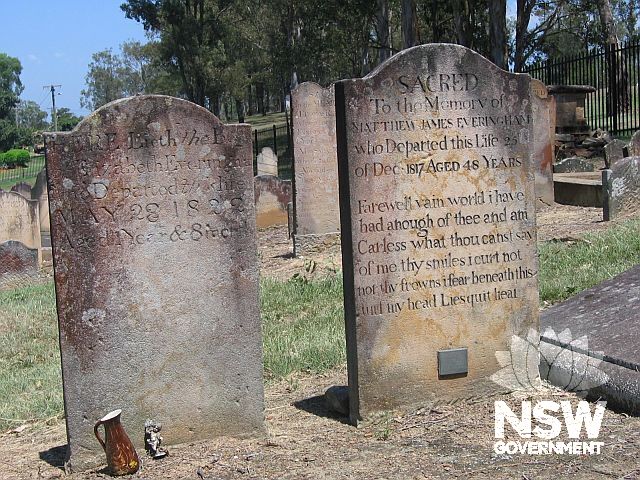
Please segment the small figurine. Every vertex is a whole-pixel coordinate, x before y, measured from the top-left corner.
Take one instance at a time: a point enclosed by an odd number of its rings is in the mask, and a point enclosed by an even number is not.
[[[148,455],[154,459],[159,459],[168,455],[168,452],[165,448],[161,447],[162,439],[160,432],[162,428],[162,425],[152,420],[146,420],[144,425],[145,431],[145,448]]]

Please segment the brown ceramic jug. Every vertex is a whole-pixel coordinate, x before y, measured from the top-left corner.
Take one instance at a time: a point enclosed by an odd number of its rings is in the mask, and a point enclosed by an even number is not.
[[[120,421],[120,416],[122,411],[119,409],[111,412],[106,415],[95,424],[94,432],[97,439],[105,451],[108,467],[112,475],[120,475],[133,474],[138,470],[140,463],[139,458],[132,443],[126,433]],[[103,441],[98,432],[100,425],[104,425],[105,433],[105,440]]]

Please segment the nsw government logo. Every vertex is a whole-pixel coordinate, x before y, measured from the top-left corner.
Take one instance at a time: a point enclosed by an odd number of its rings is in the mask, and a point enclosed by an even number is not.
[[[584,400],[577,401],[563,400],[559,401],[542,399],[537,401],[520,400],[520,414],[505,401],[494,401],[495,429],[495,442],[493,447],[495,454],[523,454],[536,455],[561,454],[600,454],[605,442],[597,441],[607,402],[598,402],[593,405]],[[496,358],[502,368],[491,377],[493,381],[508,389],[517,397],[525,393],[541,396],[551,391],[542,380],[547,380],[581,397],[585,397],[589,390],[606,382],[609,377],[597,368],[602,360],[602,352],[589,351],[586,335],[574,340],[568,328],[558,335],[550,328],[543,333],[544,342],[540,342],[540,334],[532,328],[524,339],[514,334],[509,351],[496,351]],[[505,429],[507,423],[519,440],[506,440]]]

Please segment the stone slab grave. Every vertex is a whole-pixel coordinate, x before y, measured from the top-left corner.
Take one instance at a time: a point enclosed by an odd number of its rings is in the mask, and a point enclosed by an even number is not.
[[[625,157],[624,151],[627,146],[626,143],[618,139],[615,139],[608,143],[604,146],[605,162],[606,167],[609,168],[613,165],[618,161]]]
[[[167,445],[226,435],[248,436],[263,432],[263,393],[257,257],[250,125],[223,125],[211,112],[184,100],[165,96],[138,96],[109,103],[84,119],[71,133],[46,133],[46,145],[56,289],[69,452],[68,470],[83,470],[104,460],[104,454],[93,434],[93,423],[107,412],[120,408],[126,430],[138,449],[144,446],[144,421],[150,418],[162,424],[162,435]]]
[[[284,180],[272,175],[259,175],[254,178],[254,188],[256,216],[256,225],[259,229],[282,225],[288,225],[288,205],[291,200],[292,192],[291,180]]]
[[[257,171],[258,175],[267,175],[278,176],[278,158],[277,156],[270,147],[263,147],[261,151],[257,156]]]
[[[292,91],[292,107],[294,158],[294,213],[295,221],[293,234],[295,255],[307,255],[319,246],[328,243],[339,243],[340,219],[338,195],[338,180],[335,123],[335,107],[334,86],[324,88],[314,82],[304,82]]]
[[[627,157],[615,163],[612,167],[605,186],[605,196],[604,200],[607,204],[609,220],[621,215],[636,212],[640,210],[640,156]]]
[[[593,163],[580,157],[570,157],[561,160],[557,163],[553,165],[553,173],[566,173],[589,172],[593,172],[595,168]]]
[[[535,181],[536,195],[538,206],[553,205],[554,199],[553,167],[554,159],[555,129],[555,98],[549,95],[544,83],[536,79],[531,79],[532,97],[532,109],[534,118],[533,127],[533,154],[536,166]]]
[[[39,217],[39,206],[37,201],[33,201],[26,198],[19,193],[0,191],[0,243],[12,240],[20,242],[28,248],[37,250],[39,253],[41,246],[41,239]]]
[[[365,78],[336,83],[336,111],[342,228],[342,244],[351,422],[356,422],[375,411],[421,402],[457,399],[504,390],[490,378],[516,370],[537,379],[538,362],[515,355],[512,366],[499,364],[498,358],[509,358],[511,342],[538,327],[538,302],[535,215],[535,163],[532,158],[532,121],[530,76],[502,71],[477,53],[458,45],[432,44],[407,49],[388,60]]]
[[[584,394],[590,398],[607,400],[609,406],[636,415],[640,414],[640,355],[638,348],[640,337],[637,326],[640,309],[640,266],[635,266],[624,273],[580,293],[565,301],[545,309],[541,314],[541,376],[562,388]]]

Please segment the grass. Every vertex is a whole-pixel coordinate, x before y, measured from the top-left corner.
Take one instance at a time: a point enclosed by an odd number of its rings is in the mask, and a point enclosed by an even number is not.
[[[60,362],[57,324],[53,283],[0,292],[0,432],[17,427],[25,423],[50,419],[56,419],[62,416],[62,399]]]
[[[640,220],[636,219],[622,223],[603,232],[585,235],[584,240],[571,245],[559,242],[545,242],[539,245],[540,272],[539,279],[541,301],[551,303],[559,302],[579,292],[616,275],[640,263]]]
[[[30,422],[41,423],[46,420],[61,418],[63,409],[54,294],[52,283],[0,293],[0,432]],[[295,372],[320,373],[345,362],[345,347],[342,302],[342,283],[339,273],[326,278],[309,281],[300,276],[284,282],[271,279],[261,279],[261,310],[263,329],[265,378],[269,381],[295,378]],[[583,241],[572,243],[546,242],[539,245],[540,265],[540,302],[558,302],[640,263],[640,218],[612,227],[606,231],[585,236]]]
[[[283,111],[278,113],[269,113],[263,116],[259,114],[245,117],[245,122],[250,124],[254,129],[261,130],[272,127],[274,124],[278,127],[286,124],[285,114]]]

